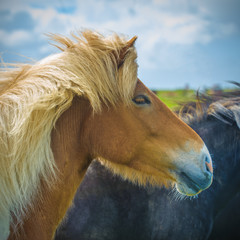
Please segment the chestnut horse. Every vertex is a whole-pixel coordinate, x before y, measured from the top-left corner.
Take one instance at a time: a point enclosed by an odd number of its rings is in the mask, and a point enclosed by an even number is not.
[[[142,188],[125,181],[114,175],[97,161],[92,162],[74,198],[73,205],[69,210],[56,233],[55,240],[81,240],[85,239],[92,240],[116,240],[120,239],[141,240],[151,239],[158,240],[211,240],[240,239],[239,225],[240,221],[240,149],[240,88],[238,91],[228,92],[221,96],[199,96],[201,103],[201,108],[196,108],[196,102],[189,103],[181,110],[181,115],[196,132],[202,137],[212,156],[214,164],[214,180],[210,188],[200,194],[197,198],[180,200],[176,199],[173,191],[163,188]]]
[[[131,181],[143,185],[147,184],[168,186],[174,184],[179,192],[186,195],[194,195],[209,187],[212,181],[213,172],[211,159],[208,150],[200,137],[164,105],[137,77],[136,51],[134,45],[136,37],[128,41],[116,35],[108,37],[87,30],[77,36],[73,34],[74,40],[60,35],[51,35],[62,52],[46,58],[34,65],[28,65],[18,66],[14,69],[10,68],[2,69],[0,83],[0,150],[1,154],[0,163],[0,235],[2,240],[9,239],[28,239],[43,240],[52,239],[55,231],[64,216],[85,173],[92,160],[96,158],[114,172]]]

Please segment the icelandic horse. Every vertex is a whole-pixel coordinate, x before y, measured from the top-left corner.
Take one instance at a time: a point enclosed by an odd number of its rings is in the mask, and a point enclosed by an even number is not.
[[[240,194],[239,190],[240,182],[240,87],[236,90],[214,95],[198,94],[196,101],[185,103],[179,112],[180,118],[196,131],[204,141],[212,157],[214,164],[214,180],[211,187],[193,199],[179,194],[171,189],[148,187],[144,188],[134,185],[127,181],[123,181],[119,176],[115,176],[107,169],[97,161],[93,161],[76,193],[71,207],[56,232],[54,240],[77,240],[82,239],[93,240],[102,239],[107,240],[120,239],[143,240],[149,239],[164,240],[213,240],[240,239],[239,225],[240,221]]]
[[[149,184],[169,186],[175,184],[178,191],[186,195],[195,195],[209,187],[212,181],[213,173],[211,158],[207,149],[201,138],[162,103],[137,77],[136,51],[134,45],[136,37],[128,41],[123,37],[116,35],[105,37],[98,33],[87,30],[73,36],[75,40],[59,35],[51,35],[61,52],[46,58],[32,65],[28,64],[1,68],[0,83],[0,172],[0,235],[2,240],[23,239],[47,240],[52,239],[56,229],[67,211],[91,161],[96,158],[115,173],[133,182],[143,185]]]

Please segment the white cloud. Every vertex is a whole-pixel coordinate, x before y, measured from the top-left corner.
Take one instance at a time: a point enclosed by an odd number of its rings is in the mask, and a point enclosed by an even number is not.
[[[230,24],[222,24],[219,26],[219,30],[221,31],[219,31],[221,35],[227,36],[237,32],[238,30],[236,25],[232,23],[228,23]]]
[[[131,35],[138,34],[140,37],[138,41],[143,41],[152,50],[157,43],[161,43],[185,45],[200,43],[205,44],[217,38],[226,36],[235,32],[237,28],[234,23],[218,24],[209,19],[205,18],[206,11],[203,11],[204,8],[198,3],[199,12],[205,14],[196,14],[186,10],[177,13],[169,7],[170,3],[175,4],[176,0],[166,1],[167,0],[142,1],[141,4],[137,4],[133,1],[129,1],[127,5],[122,1],[99,1],[90,0],[86,1],[76,1],[76,11],[71,15],[60,13],[53,7],[60,5],[57,1],[47,8],[35,8],[30,5],[25,8],[32,16],[36,23],[34,32],[40,35],[47,32],[58,32],[64,34],[68,34],[72,30],[84,27],[88,27],[103,31],[110,30]],[[189,5],[189,0],[180,0],[182,6]],[[162,5],[167,5],[169,8],[161,8]],[[114,16],[111,17],[111,11],[114,11]],[[134,8],[134,14],[130,11]],[[106,19],[101,22],[100,19]],[[33,0],[29,0],[32,4]],[[210,30],[214,28],[214,31]],[[154,34],[156,36],[150,36]]]
[[[112,31],[127,34],[131,37],[135,34],[139,36],[137,43],[139,55],[142,67],[149,69],[158,67],[160,61],[162,67],[169,68],[169,64],[163,60],[167,59],[172,62],[171,67],[179,67],[178,59],[183,62],[184,56],[176,56],[172,50],[179,48],[178,53],[181,54],[181,48],[187,46],[191,47],[197,44],[207,44],[217,38],[223,37],[236,32],[236,26],[232,23],[216,23],[210,18],[205,17],[212,13],[206,10],[206,5],[202,6],[198,0],[195,6],[198,10],[198,14],[194,13],[189,10],[190,1],[186,0],[177,1],[156,0],[152,2],[148,1],[142,1],[138,4],[134,1],[128,1],[127,4],[122,1],[102,1],[89,0],[87,1],[77,1],[75,12],[70,15],[58,11],[54,4],[46,8],[37,8],[31,7],[25,8],[32,16],[36,23],[34,32],[36,36],[43,37],[43,33],[52,32],[64,34],[68,34],[73,30],[77,30],[83,28],[91,28],[103,32]],[[181,10],[177,11],[171,4],[179,6]],[[41,47],[41,52],[45,52],[48,48]]]
[[[228,38],[239,31],[239,26],[230,15],[230,11],[227,7],[228,14],[225,14],[224,8],[229,6],[229,2],[233,3],[234,0],[222,0],[221,3],[217,0],[198,0],[194,1],[188,0],[150,0],[146,1],[142,0],[137,1],[129,0],[114,1],[100,0],[75,1],[59,0],[48,1],[44,0],[36,4],[36,0],[26,0],[20,3],[18,0],[8,0],[1,5],[0,9],[9,9],[12,15],[19,11],[23,11],[28,12],[32,16],[35,26],[32,32],[20,30],[13,31],[5,30],[0,30],[0,43],[10,47],[18,49],[24,44],[33,47],[41,41],[41,46],[37,45],[34,49],[41,56],[52,52],[52,48],[48,44],[44,33],[52,32],[67,35],[72,31],[84,28],[92,28],[104,33],[112,31],[125,34],[129,36],[138,35],[139,37],[136,44],[138,49],[139,57],[138,61],[142,69],[150,70],[159,68],[173,72],[177,69],[181,69],[193,63],[195,55],[189,61],[188,55],[200,46],[206,46],[211,43],[220,38]],[[65,7],[70,7],[75,6],[74,10],[70,14],[64,11],[60,11]],[[43,37],[46,44],[42,45]],[[190,69],[194,69],[193,64]],[[37,37],[39,41],[35,41]]]
[[[7,31],[0,30],[0,42],[4,44],[6,46],[20,46],[24,44],[25,45],[32,40],[33,37],[31,33],[23,30],[17,30],[10,33],[6,32]]]

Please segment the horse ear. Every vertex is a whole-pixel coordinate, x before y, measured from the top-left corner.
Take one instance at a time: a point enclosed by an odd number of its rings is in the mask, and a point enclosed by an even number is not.
[[[118,55],[117,63],[118,69],[121,67],[125,60],[125,58],[129,50],[134,44],[137,38],[137,36],[134,36],[133,38],[128,41],[127,42],[125,46],[121,49]]]

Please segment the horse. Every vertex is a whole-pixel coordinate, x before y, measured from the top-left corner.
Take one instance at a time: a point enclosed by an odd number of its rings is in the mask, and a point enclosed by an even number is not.
[[[93,31],[85,30],[69,37],[53,34],[49,35],[61,52],[47,57],[34,64],[25,64],[7,65],[1,68],[0,81],[0,172],[0,235],[2,240],[23,239],[47,240],[53,238],[55,231],[65,214],[73,199],[75,193],[93,159],[98,159],[113,172],[120,175],[124,178],[141,185],[148,185],[174,187],[183,195],[195,195],[206,189],[211,185],[213,177],[213,170],[211,157],[203,141],[196,132],[181,120],[156,97],[137,77],[137,53],[134,45],[136,36],[129,40],[116,34],[105,36]]]
[[[114,175],[100,163],[95,161],[90,166],[85,178],[77,191],[73,204],[56,233],[55,240],[67,239],[72,240],[98,240],[103,239],[107,240],[134,239],[143,240],[148,239],[161,240],[165,239],[172,240],[207,240],[211,234],[211,239],[235,239],[233,238],[213,238],[219,236],[216,232],[219,228],[216,221],[222,223],[222,233],[225,229],[223,223],[232,218],[239,219],[240,215],[233,214],[230,218],[226,218],[226,213],[219,221],[218,219],[226,205],[230,205],[236,196],[235,205],[239,208],[239,195],[240,177],[239,173],[240,167],[240,102],[239,92],[217,99],[213,97],[202,95],[197,103],[189,103],[182,108],[179,114],[204,140],[212,156],[214,164],[214,179],[212,187],[200,194],[197,198],[180,200],[171,190],[149,187],[144,189],[125,181]],[[237,222],[233,220],[227,226],[237,226]],[[238,227],[233,231],[236,237],[238,231]]]
[[[212,231],[208,239],[209,240],[216,240],[235,239],[239,239],[240,237],[239,227],[240,217],[240,211],[239,207],[240,197],[240,192],[239,190],[237,193],[232,199],[229,200],[229,201],[220,212],[219,212],[214,220]],[[238,191],[240,185],[240,181],[238,184]]]

